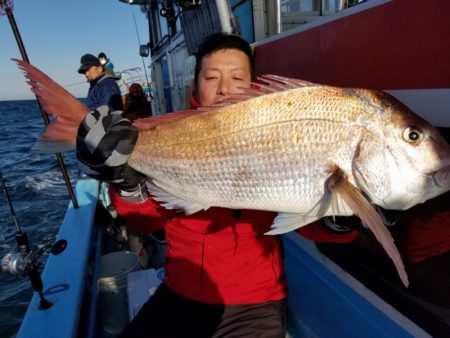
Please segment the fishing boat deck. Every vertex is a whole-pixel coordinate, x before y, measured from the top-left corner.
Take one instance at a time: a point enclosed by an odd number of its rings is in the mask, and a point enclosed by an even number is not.
[[[350,274],[356,278],[381,298],[431,334],[438,337],[450,337],[450,310],[438,305],[412,295],[408,290],[404,288],[397,276],[396,272],[391,263],[386,257],[380,257],[369,252],[359,245],[355,243],[351,243],[344,246],[332,243],[321,243],[317,245],[320,251]]]
[[[56,256],[49,256],[42,278],[44,285],[44,293],[53,306],[46,310],[38,310],[40,302],[39,296],[35,293],[28,308],[17,336],[26,338],[30,337],[30,332],[35,337],[72,337],[74,333],[78,331],[76,327],[82,320],[81,316],[88,272],[87,266],[92,252],[90,248],[94,238],[93,227],[95,220],[98,191],[98,180],[78,180],[76,192],[79,208],[74,208],[71,202],[68,208],[57,239],[68,239],[68,245],[63,254]],[[92,303],[88,310],[91,316],[95,316],[95,309],[96,303]]]
[[[283,235],[285,251],[285,271],[287,276],[289,291],[288,304],[291,315],[291,327],[300,332],[296,337],[305,337],[302,332],[313,332],[315,337],[329,337],[364,338],[397,337],[431,337],[427,332],[373,292],[357,279],[349,274],[333,261],[317,250],[316,244],[294,233]],[[350,255],[346,260],[351,263],[355,258]]]

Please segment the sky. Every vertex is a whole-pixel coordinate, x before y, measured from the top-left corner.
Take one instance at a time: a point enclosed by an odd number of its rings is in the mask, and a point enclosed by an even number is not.
[[[105,53],[114,65],[114,71],[120,71],[136,67],[143,69],[143,61],[148,68],[150,59],[139,57],[139,44],[146,44],[149,38],[148,25],[145,14],[141,12],[140,6],[126,4],[117,0],[78,0],[74,1],[64,0],[40,0],[36,1],[24,0],[14,0],[13,5],[13,15],[24,44],[30,63],[41,70],[76,97],[86,97],[88,88],[85,76],[77,73],[81,56],[86,53],[97,55],[101,52]],[[7,16],[3,15],[0,20],[0,101],[9,100],[34,99],[35,97],[26,83],[23,74],[11,58],[22,59]]]

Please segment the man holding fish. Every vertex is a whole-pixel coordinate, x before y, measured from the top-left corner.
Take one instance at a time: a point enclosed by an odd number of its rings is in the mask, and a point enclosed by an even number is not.
[[[356,235],[352,232],[332,236],[322,223],[309,224],[326,216],[358,215],[375,235],[394,262],[405,287],[409,284],[401,258],[374,205],[387,209],[406,209],[450,190],[450,147],[434,128],[388,94],[371,90],[338,88],[274,76],[264,76],[257,90],[249,87],[252,79],[251,52],[247,43],[236,37],[229,36],[217,41],[212,38],[199,49],[195,80],[196,98],[201,105],[214,106],[137,121],[132,125],[117,112],[110,112],[106,106],[92,112],[36,68],[18,61],[31,81],[33,91],[41,98],[47,112],[60,117],[46,131],[41,140],[43,149],[51,145],[51,151],[73,150],[75,137],[80,168],[89,176],[112,183],[111,200],[119,213],[139,230],[149,232],[164,228],[168,245],[165,281],[124,331],[121,337],[226,337],[231,336],[284,337],[286,329],[284,303],[287,294],[280,242],[276,236],[264,235],[281,233],[300,228],[300,233],[314,240],[349,241]]]
[[[111,200],[117,211],[134,226],[143,232],[152,232],[161,228],[165,228],[168,245],[165,281],[158,290],[124,331],[121,337],[212,337],[231,336],[284,337],[286,332],[285,309],[285,299],[287,295],[286,281],[283,272],[282,251],[279,236],[262,235],[269,230],[276,213],[264,211],[214,208],[189,215],[164,208],[149,195],[144,176],[125,165],[120,164],[114,171],[120,171],[124,165],[123,182],[112,185]],[[219,104],[240,91],[240,87],[249,86],[253,77],[252,52],[247,43],[238,36],[219,34],[210,37],[199,49],[195,74],[195,94],[192,101],[195,106],[210,106]],[[111,163],[104,168],[94,167],[90,159],[93,154],[85,151],[85,143],[91,144],[90,137],[98,138],[99,132],[92,129],[101,124],[105,126],[108,114],[105,110],[105,115],[90,122],[88,116],[80,130],[78,153],[82,168],[87,165],[85,172],[99,170],[99,179],[105,179],[103,172],[112,169]],[[106,155],[101,161],[113,158],[112,152],[124,147],[131,150],[131,139],[123,136],[124,130],[128,127],[132,136],[133,130],[130,124],[122,123],[105,127],[104,140],[120,130],[120,138],[113,138],[116,144],[99,143],[98,148]],[[344,242],[352,240],[355,234],[349,231],[335,232],[325,228],[322,223],[299,230],[311,239]]]

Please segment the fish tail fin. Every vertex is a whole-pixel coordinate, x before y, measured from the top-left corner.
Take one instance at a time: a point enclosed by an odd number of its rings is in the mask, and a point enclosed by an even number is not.
[[[342,198],[358,217],[368,226],[387,253],[393,262],[398,272],[400,279],[407,288],[409,283],[407,274],[400,254],[389,231],[384,224],[380,216],[372,205],[357,188],[352,185],[345,177],[343,172],[339,168],[335,168],[331,177],[330,177],[328,185],[332,194],[339,194]]]
[[[46,128],[44,132],[42,133],[33,147],[32,150],[41,153],[58,153],[68,151],[75,150],[76,146],[76,138],[78,129],[78,125],[72,122],[65,120],[61,118],[55,118],[53,122],[48,126]]]
[[[20,69],[24,71],[27,82],[30,86],[32,91],[36,96],[40,104],[45,112],[55,117],[52,123],[46,129],[40,138],[34,149],[39,151],[48,153],[53,152],[59,152],[74,149],[78,127],[86,114],[90,109],[40,70],[28,63],[17,59],[11,59],[17,63]]]

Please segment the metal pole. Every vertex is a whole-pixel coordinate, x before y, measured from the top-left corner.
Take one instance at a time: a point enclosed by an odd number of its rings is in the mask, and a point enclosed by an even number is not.
[[[22,57],[23,61],[30,63],[22,40],[16,23],[10,6],[4,1],[0,1],[0,5],[5,6],[4,8],[6,13],[12,29],[19,49]],[[60,153],[56,153],[56,158],[64,179],[67,188],[74,207],[74,208],[78,208],[78,204],[72,187],[70,181],[63,159]],[[49,119],[47,114],[42,107],[38,95],[36,97],[41,114],[46,126],[50,125]]]
[[[281,2],[280,0],[276,0],[275,9],[275,26],[276,34],[280,34],[282,32],[282,28],[281,11]]]
[[[229,11],[228,4],[223,1],[219,0],[216,0],[215,2],[220,22],[222,31],[226,33],[233,33],[233,28],[231,24],[231,20]]]

